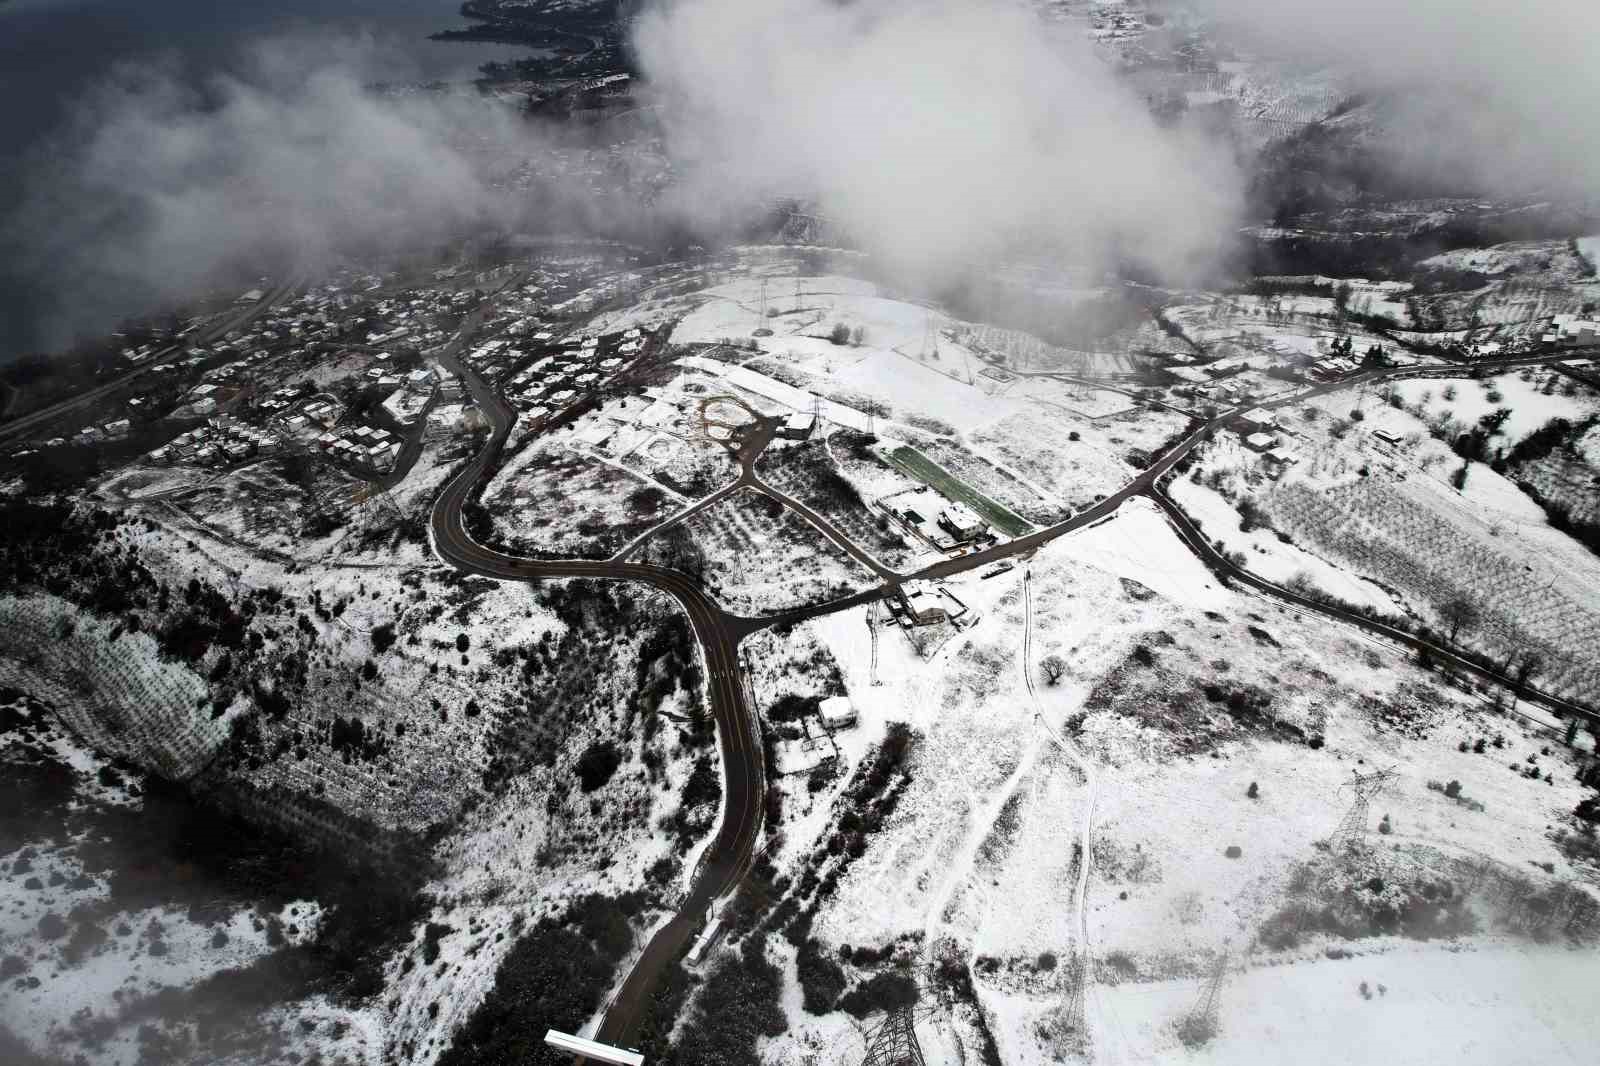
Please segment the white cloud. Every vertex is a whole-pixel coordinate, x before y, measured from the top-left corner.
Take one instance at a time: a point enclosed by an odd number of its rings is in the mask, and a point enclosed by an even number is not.
[[[1348,72],[1357,86],[1383,96],[1391,122],[1387,147],[1398,164],[1443,178],[1471,176],[1495,188],[1595,195],[1600,187],[1600,3],[1587,0],[1199,0],[1225,20],[1226,30],[1279,52]]]
[[[507,113],[471,99],[379,98],[363,88],[364,53],[347,39],[319,43],[299,37],[260,47],[245,70],[195,89],[163,65],[123,68],[78,103],[71,120],[29,164],[25,199],[8,226],[15,253],[71,294],[71,310],[55,332],[63,340],[76,328],[103,328],[116,317],[187,296],[215,281],[258,273],[270,263],[314,262],[357,249],[421,243],[503,215],[507,204],[483,183],[463,137],[504,138],[516,135]]]
[[[1023,250],[1064,251],[1090,263],[1132,262],[1173,275],[1208,265],[1226,242],[1237,205],[1238,176],[1224,154],[1158,125],[1079,37],[1055,32],[1021,7],[1003,0],[769,0],[678,0],[650,9],[638,22],[633,41],[644,73],[661,95],[669,146],[689,171],[679,196],[682,210],[705,217],[768,195],[811,197],[865,247],[919,280],[946,283],[989,269],[995,257]]]

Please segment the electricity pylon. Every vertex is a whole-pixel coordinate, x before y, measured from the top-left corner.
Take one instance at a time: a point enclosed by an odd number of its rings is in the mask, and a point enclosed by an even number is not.
[[[866,618],[866,624],[869,630],[871,641],[870,685],[877,687],[882,683],[878,676],[879,648],[879,626],[878,607],[879,601],[870,601],[867,607]]]
[[[867,1052],[862,1066],[927,1066],[915,1033],[913,1008],[908,1005],[892,1009],[884,1020],[869,1034]]]
[[[1225,946],[1215,960],[1208,978],[1190,1012],[1180,1024],[1180,1036],[1186,1044],[1195,1045],[1206,1043],[1218,1031],[1221,989],[1228,975],[1231,959],[1229,952]]]
[[[1340,788],[1352,788],[1356,798],[1327,843],[1333,848],[1343,848],[1361,841],[1366,834],[1372,800],[1382,793],[1388,785],[1397,775],[1394,770],[1381,770],[1367,775],[1355,774],[1354,779]]]
[[[1066,966],[1066,1009],[1062,1021],[1064,1030],[1073,1050],[1081,1055],[1087,1052],[1089,1044],[1086,1022],[1086,985],[1087,967],[1083,951],[1076,946]]]

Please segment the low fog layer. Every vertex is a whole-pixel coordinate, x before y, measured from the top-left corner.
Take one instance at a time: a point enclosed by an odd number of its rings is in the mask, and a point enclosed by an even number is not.
[[[643,73],[661,95],[668,142],[688,171],[678,202],[686,213],[715,210],[737,197],[797,195],[811,198],[856,241],[919,280],[947,283],[987,271],[995,258],[1024,248],[1066,252],[1081,260],[1109,264],[1132,262],[1170,277],[1189,274],[1214,262],[1235,215],[1239,178],[1225,153],[1156,126],[1140,99],[1121,85],[1075,30],[1055,31],[1007,0],[769,0],[677,0],[656,5],[638,23],[633,40]]]
[[[248,69],[194,91],[169,69],[124,68],[77,106],[71,123],[27,166],[24,203],[10,220],[6,235],[24,269],[56,286],[62,301],[58,318],[46,326],[60,344],[76,329],[103,329],[118,318],[221,282],[230,283],[288,262],[318,263],[337,251],[440,237],[504,211],[504,201],[490,195],[469,153],[472,139],[506,139],[515,116],[470,99],[381,99],[364,90],[365,54],[346,41],[320,46],[302,38],[256,49]]]
[[[1386,129],[1384,147],[1403,172],[1451,183],[1468,182],[1487,192],[1533,192],[1585,196],[1600,195],[1600,2],[1589,0],[1197,0],[1225,20],[1225,35],[1256,44],[1271,54],[1293,56],[1347,74],[1353,87],[1379,96]]]
[[[516,197],[489,189],[481,165],[540,155],[549,132],[473,96],[378,98],[361,86],[392,72],[385,62],[346,41],[283,40],[260,48],[242,70],[197,92],[168,70],[121,70],[80,105],[47,154],[20,164],[28,194],[1,225],[10,271],[30,277],[41,292],[29,309],[52,346],[217,283],[238,284],[293,260],[316,265],[339,253],[440,240],[474,225],[576,230],[595,220],[611,232],[692,229],[729,235],[776,197],[810,198],[851,239],[909,282],[943,287],[986,276],[1008,256],[1037,253],[1091,268],[1133,267],[1174,281],[1197,277],[1226,254],[1240,218],[1241,176],[1228,146],[1153,121],[1143,101],[1083,39],[1081,24],[1047,25],[1017,0],[655,0],[634,23],[633,47],[681,181],[650,214],[617,197],[598,208],[585,188]],[[1348,0],[1199,0],[1264,49],[1336,68],[1384,95],[1391,153],[1403,172],[1476,180],[1480,188],[1593,194],[1600,186],[1600,4],[1587,0]]]

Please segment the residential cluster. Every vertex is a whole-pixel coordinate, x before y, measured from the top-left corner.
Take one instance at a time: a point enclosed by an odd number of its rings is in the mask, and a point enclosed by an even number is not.
[[[502,378],[505,395],[532,423],[570,406],[600,387],[642,354],[645,339],[642,330],[635,328],[623,332],[594,336],[567,338],[558,345],[546,344],[542,352],[536,351],[532,362],[517,369],[519,362],[529,357],[523,350],[503,347],[505,342],[495,341],[483,346],[468,358],[480,369],[499,371],[493,376]],[[484,352],[493,345],[502,345],[500,349]]]
[[[941,552],[948,552],[975,545],[992,542],[995,538],[982,518],[966,504],[949,500],[933,489],[924,487],[895,493],[877,502],[910,533]]]
[[[1244,413],[1234,420],[1234,425],[1246,448],[1261,455],[1268,476],[1275,479],[1299,461],[1299,456],[1283,442],[1284,430],[1273,413],[1268,410],[1258,408]]]
[[[1544,343],[1569,347],[1586,346],[1600,344],[1600,320],[1585,318],[1571,314],[1558,314],[1551,319],[1550,329],[1540,338]]]
[[[317,439],[318,445],[333,458],[351,463],[368,466],[381,473],[391,470],[402,449],[403,441],[387,430],[366,425],[343,426],[337,430],[321,434]]]
[[[185,432],[164,446],[149,453],[148,459],[157,463],[179,463],[217,467],[241,463],[259,457],[278,453],[284,446],[282,438],[268,430],[242,423],[225,414],[207,420],[205,424]]]

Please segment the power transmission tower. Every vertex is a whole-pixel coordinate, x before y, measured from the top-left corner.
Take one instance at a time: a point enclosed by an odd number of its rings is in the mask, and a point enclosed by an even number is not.
[[[1231,956],[1226,947],[1219,954],[1213,964],[1211,972],[1192,1009],[1180,1025],[1180,1035],[1185,1042],[1192,1045],[1205,1043],[1217,1032],[1219,1023],[1220,993],[1230,968]]]
[[[1352,781],[1341,787],[1353,789],[1355,796],[1354,801],[1328,842],[1331,848],[1342,849],[1358,843],[1365,837],[1370,814],[1370,806],[1373,799],[1380,795],[1397,775],[1394,770],[1382,770],[1366,775],[1356,773]]]
[[[908,1005],[892,1009],[885,1019],[869,1034],[867,1052],[862,1066],[927,1066],[915,1033],[913,1008]]]
[[[355,505],[377,504],[379,510],[387,510],[401,526],[408,522],[408,517],[395,500],[389,490],[377,483],[369,482],[359,487],[352,495],[351,502]]]
[[[1075,948],[1065,970],[1066,990],[1066,1003],[1061,1022],[1063,1036],[1073,1052],[1083,1055],[1090,1048],[1086,1023],[1086,965],[1084,951]]]
[[[758,328],[765,328],[768,312],[767,280],[763,279],[760,284],[758,308]]]
[[[882,683],[878,676],[879,648],[879,634],[878,601],[873,601],[868,604],[866,616],[866,623],[869,630],[871,642],[870,684],[875,687]]]

